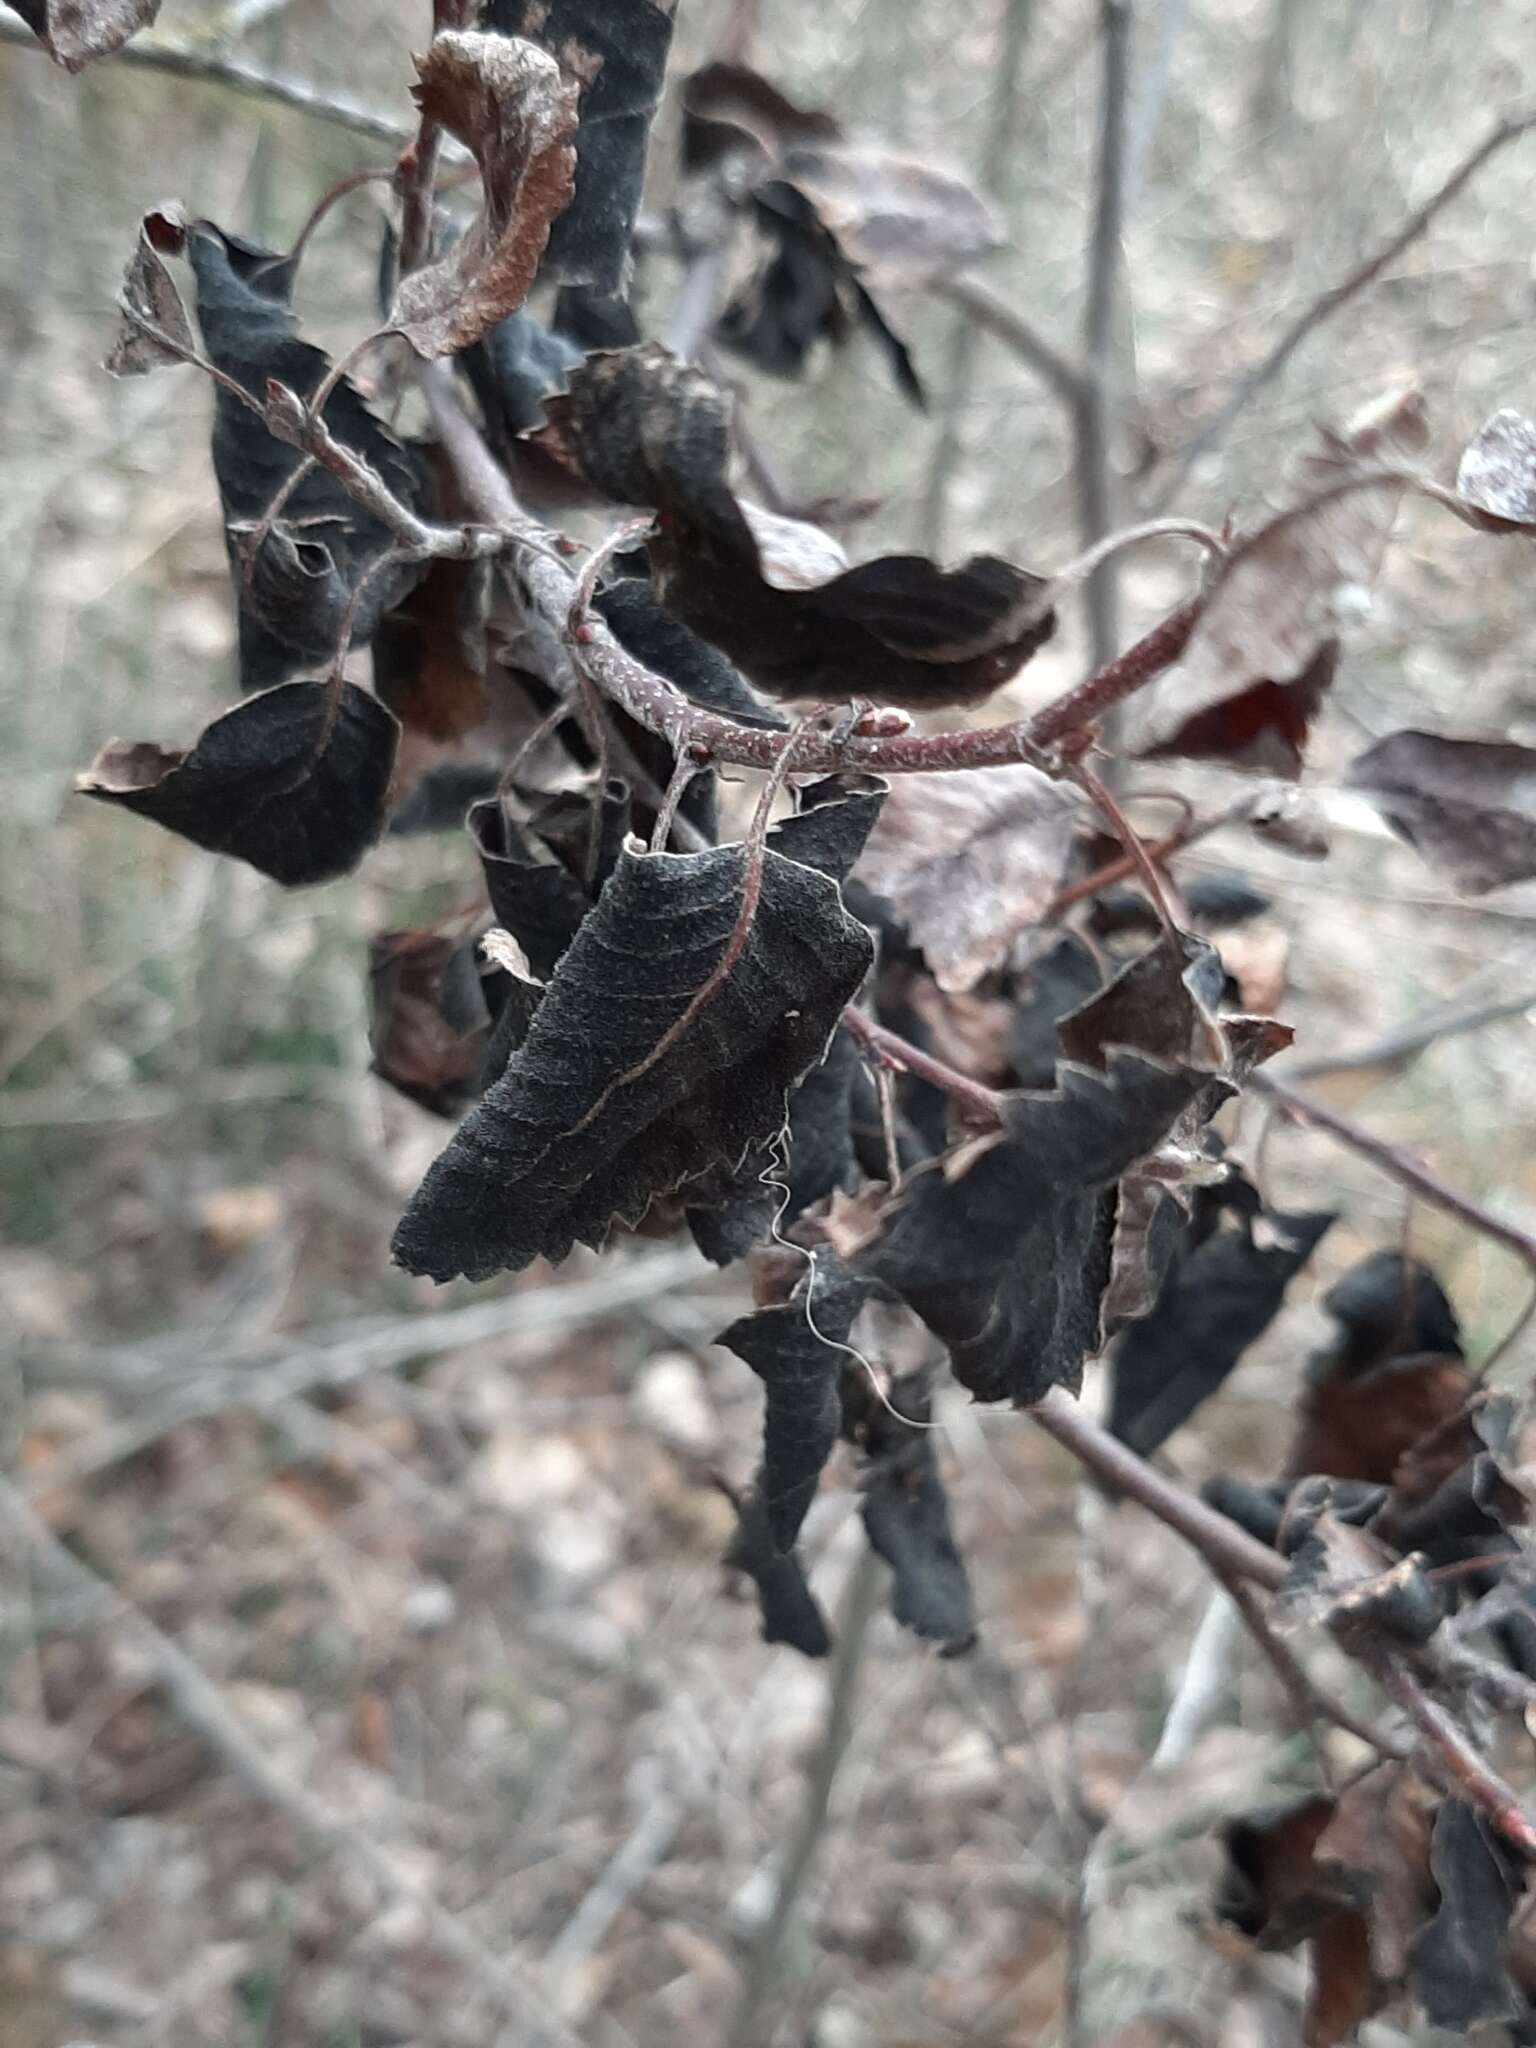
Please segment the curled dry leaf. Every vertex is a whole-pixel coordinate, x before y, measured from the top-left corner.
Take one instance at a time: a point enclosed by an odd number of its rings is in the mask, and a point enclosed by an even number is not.
[[[383,564],[395,547],[390,529],[361,509],[335,477],[316,467],[291,484],[304,459],[298,450],[269,431],[264,419],[222,386],[216,390],[212,452],[238,600],[241,684],[247,691],[264,688],[332,663],[348,616],[353,645],[369,641],[379,620],[424,574],[421,562]],[[282,261],[199,220],[187,230],[185,252],[197,282],[197,312],[207,353],[213,364],[261,404],[272,381],[307,399],[333,368],[325,353],[299,339],[286,297],[292,270]],[[417,462],[371,412],[352,383],[342,378],[325,402],[322,418],[335,439],[380,477],[396,497],[415,510],[426,509],[426,477]],[[282,489],[291,486],[280,516],[250,563],[247,542]]]
[[[545,276],[568,285],[587,285],[605,296],[621,293],[627,280],[630,249],[640,202],[650,130],[663,87],[676,0],[490,0],[485,26],[501,35],[527,38],[552,55],[580,96],[580,125],[576,133],[574,193],[569,204],[554,220],[545,263]]]
[[[253,695],[206,726],[191,751],[170,751],[148,742],[109,741],[75,784],[77,792],[132,810],[207,849],[242,859],[280,883],[291,886],[328,880],[353,868],[382,830],[399,729],[392,715],[354,684],[290,683]]]
[[[920,1637],[939,1644],[945,1656],[955,1656],[974,1646],[977,1634],[973,1599],[965,1563],[953,1537],[948,1500],[937,1460],[935,1431],[931,1426],[931,1379],[924,1370],[895,1377],[884,1400],[877,1394],[864,1367],[849,1360],[843,1369],[843,1431],[863,1454],[861,1515],[870,1544],[892,1570],[891,1608],[896,1621]]]
[[[1465,504],[1487,516],[1487,523],[1496,530],[1530,530],[1536,527],[1536,423],[1510,409],[1500,409],[1482,427],[1462,453],[1455,486]]]
[[[1377,574],[1407,481],[1406,472],[1428,440],[1423,408],[1415,393],[1378,403],[1339,433],[1323,430],[1319,446],[1297,465],[1292,479],[1297,502],[1235,547],[1219,570],[1181,663],[1130,702],[1127,742],[1136,753],[1217,755],[1288,775],[1297,774],[1311,721],[1332,680],[1340,633],[1358,613]]]
[[[687,856],[648,855],[632,840],[555,972],[523,1044],[418,1187],[395,1234],[394,1255],[407,1270],[443,1279],[521,1269],[540,1256],[559,1261],[578,1241],[600,1247],[616,1221],[636,1224],[656,1197],[767,1140],[783,1124],[789,1087],[816,1061],[872,960],[870,938],[843,910],[835,883],[805,866],[765,849],[756,915],[740,930],[748,856],[740,844]]]
[[[788,1303],[761,1309],[732,1323],[716,1339],[743,1359],[763,1381],[766,1391],[762,1460],[757,1488],[774,1547],[782,1553],[792,1549],[843,1423],[839,1384],[849,1333],[870,1287],[825,1253],[816,1258]]]
[[[728,1568],[743,1572],[753,1580],[758,1599],[763,1640],[769,1644],[782,1643],[813,1659],[827,1656],[832,1642],[823,1614],[809,1586],[798,1551],[781,1552],[774,1543],[762,1494],[755,1487],[743,1498],[733,1500],[738,1524],[723,1561]]]
[[[784,159],[784,174],[809,200],[821,222],[851,262],[877,280],[907,288],[930,286],[1001,246],[1005,238],[995,213],[965,180],[924,160],[865,143],[797,143]]]
[[[114,53],[141,30],[153,24],[159,13],[160,0],[9,0],[11,4],[56,62],[73,74],[79,71],[92,59]]]
[[[406,729],[442,743],[459,739],[483,721],[489,709],[485,683],[485,620],[490,564],[444,559],[431,563],[419,584],[379,621],[371,647],[375,692]]]
[[[437,1115],[456,1117],[476,1096],[492,1025],[478,965],[476,942],[426,928],[378,933],[370,945],[370,1039],[374,1071],[407,1097]]]
[[[708,378],[655,345],[591,356],[547,407],[547,424],[530,438],[560,465],[615,502],[652,506],[659,514],[649,553],[662,603],[689,628],[726,653],[748,679],[770,696],[838,701],[854,697],[916,709],[979,701],[1012,676],[1055,630],[1048,582],[994,556],[976,556],[950,571],[921,556],[889,556],[837,572],[819,575],[801,547],[790,558],[764,548],[727,482],[729,439],[726,401]]]
[[[1348,772],[1349,785],[1367,795],[1394,831],[1433,865],[1444,869],[1456,890],[1471,895],[1536,876],[1536,750],[1508,742],[1449,738],[1410,729],[1386,737],[1357,758]]]
[[[897,777],[859,866],[859,879],[890,902],[927,959],[939,988],[950,994],[967,990],[1004,961],[1018,933],[1038,922],[1062,884],[1079,807],[1074,791],[1023,764],[937,775]]]
[[[427,359],[456,353],[476,342],[497,322],[519,310],[539,270],[553,220],[571,198],[576,163],[577,89],[550,55],[515,36],[453,30],[439,33],[418,63],[416,97],[423,114],[457,137],[474,155],[482,177],[482,206],[474,222],[441,259],[407,275],[398,285],[387,323]]]
[[[1232,1821],[1221,1831],[1228,1860],[1217,1912],[1265,1949],[1286,1950],[1308,1943],[1312,1970],[1301,2033],[1307,2048],[1335,2048],[1390,1998],[1406,1990],[1409,1946],[1428,1918],[1433,1895],[1429,1871],[1429,1826],[1416,1777],[1403,1766],[1383,1765],[1352,1782],[1337,1798],[1319,1795]]]
[[[1169,940],[1167,962],[1135,963],[1063,1025],[1064,1061],[1051,1093],[1003,1095],[1001,1131],[965,1144],[909,1177],[883,1218],[880,1235],[856,1260],[857,1268],[896,1293],[947,1346],[956,1376],[978,1399],[1028,1405],[1056,1384],[1077,1389],[1084,1360],[1102,1346],[1102,1301],[1110,1277],[1117,1182],[1136,1162],[1156,1150],[1176,1121],[1217,1078],[1226,1044],[1199,991],[1220,973],[1208,947]],[[1167,1018],[1150,994],[1170,982],[1178,992]]]
[[[1337,1218],[1335,1212],[1267,1213],[1239,1174],[1229,1182],[1198,1192],[1151,1311],[1124,1331],[1113,1358],[1109,1426],[1121,1440],[1148,1457],[1221,1386],[1280,1311],[1288,1287]],[[1157,1213],[1166,1218],[1171,1203]]]
[[[184,362],[196,349],[189,319],[175,283],[161,258],[165,255],[179,255],[183,252],[187,222],[183,209],[174,201],[147,212],[141,219],[135,251],[127,267],[117,300],[124,313],[119,329],[103,365],[114,376],[138,375]],[[145,330],[145,323],[165,337],[164,342]]]
[[[1464,1799],[1446,1798],[1435,1815],[1430,1852],[1432,1877],[1439,1896],[1434,1912],[1412,1947],[1411,1982],[1427,2022],[1464,2038],[1486,2025],[1530,2021],[1531,2004],[1511,1976],[1508,1948],[1511,1916],[1520,1894],[1521,1878],[1517,1867],[1483,1815]]]

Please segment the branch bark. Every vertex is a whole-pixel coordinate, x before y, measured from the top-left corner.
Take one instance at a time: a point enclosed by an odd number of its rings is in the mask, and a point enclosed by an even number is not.
[[[301,80],[271,74],[210,49],[171,45],[140,38],[123,45],[106,63],[156,71],[172,76],[227,89],[243,96],[262,99],[326,121],[373,140],[402,145],[415,133],[413,125]],[[45,54],[39,41],[20,23],[0,16],[0,43]]]
[[[1370,257],[1314,301],[1278,339],[1258,364],[1240,378],[1229,396],[1176,458],[1150,509],[1164,510],[1178,495],[1198,460],[1221,441],[1255,395],[1280,375],[1292,357],[1310,335],[1370,284],[1426,231],[1438,213],[1459,194],[1488,160],[1536,124],[1536,109],[1505,116],[1410,218]]]
[[[924,492],[920,533],[923,550],[938,559],[944,552],[949,486],[961,452],[961,420],[973,387],[981,329],[973,318],[960,318],[952,325],[944,384],[940,426],[930,459]],[[1007,0],[988,116],[988,127],[979,164],[979,182],[983,191],[1000,203],[1006,196],[1007,175],[1019,125],[1021,74],[1037,0]]]
[[[1095,203],[1089,253],[1083,348],[1087,372],[1074,405],[1074,466],[1082,544],[1088,548],[1109,533],[1115,521],[1115,484],[1110,443],[1116,392],[1116,324],[1119,307],[1124,219],[1132,18],[1131,0],[1100,0],[1102,77]],[[1090,653],[1095,668],[1108,662],[1119,643],[1118,573],[1108,560],[1090,577],[1086,590]]]

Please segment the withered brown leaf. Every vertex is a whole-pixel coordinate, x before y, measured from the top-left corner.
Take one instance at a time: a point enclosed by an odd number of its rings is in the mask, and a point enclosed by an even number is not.
[[[161,0],[10,0],[15,10],[33,31],[56,62],[74,74],[92,59],[113,53],[140,31],[153,23],[158,15]]]
[[[551,56],[517,37],[448,30],[436,36],[418,65],[417,99],[421,110],[470,148],[481,171],[482,203],[478,217],[443,257],[401,279],[387,322],[425,358],[454,354],[479,340],[492,325],[520,308],[538,271],[553,220],[569,200],[574,182],[578,92]]]
[[[1357,758],[1348,772],[1348,784],[1366,794],[1394,831],[1431,863],[1444,869],[1456,890],[1472,895],[1536,876],[1536,750],[1510,742],[1452,738],[1412,729],[1387,736]]]
[[[889,901],[926,957],[939,988],[947,993],[965,992],[1005,960],[1015,937],[1038,921],[1063,882],[1079,806],[1075,791],[1024,764],[934,775],[897,777],[856,872],[860,880]]]
[[[1331,680],[1340,632],[1357,613],[1378,571],[1406,484],[1403,475],[1426,444],[1427,430],[1421,401],[1412,393],[1395,395],[1363,412],[1341,432],[1322,429],[1318,445],[1297,463],[1291,479],[1295,503],[1237,545],[1220,569],[1181,663],[1131,702],[1127,738],[1132,751],[1145,754],[1223,754],[1276,772],[1297,773],[1308,725]]]

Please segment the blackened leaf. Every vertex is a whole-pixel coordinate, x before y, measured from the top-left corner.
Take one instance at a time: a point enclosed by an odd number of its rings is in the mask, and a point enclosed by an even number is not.
[[[1076,1389],[1084,1359],[1100,1347],[1100,1303],[1109,1275],[1114,1183],[1133,1162],[1155,1147],[1200,1086],[1200,1076],[1163,1069],[1132,1054],[1116,1051],[1102,1076],[1064,1068],[1054,1094],[1007,1097],[1003,1134],[971,1144],[913,1175],[891,1210],[878,1241],[860,1256],[859,1267],[897,1293],[948,1347],[957,1377],[978,1399],[1028,1405],[1057,1383]]]
[[[623,290],[643,181],[650,126],[662,91],[676,0],[491,0],[485,25],[504,36],[529,37],[556,58],[567,77],[580,89],[580,125],[577,134],[574,197],[555,221],[549,241],[544,275],[559,282],[588,284],[609,295]]]
[[[497,923],[509,931],[524,950],[536,974],[545,979],[551,976],[591,907],[592,895],[513,814],[508,800],[494,796],[472,805],[466,823],[481,860],[491,904]]]
[[[645,855],[632,842],[558,967],[522,1049],[470,1116],[413,1197],[395,1237],[395,1256],[406,1269],[443,1279],[522,1269],[538,1256],[562,1259],[577,1241],[601,1246],[615,1221],[637,1223],[653,1198],[766,1140],[783,1123],[789,1087],[817,1058],[872,960],[869,936],[843,911],[834,883],[770,850],[764,853],[758,908],[733,960],[748,857],[740,845],[687,856]]]
[[[554,331],[576,345],[579,352],[630,347],[641,339],[639,324],[629,298],[599,292],[582,285],[563,286],[556,294],[554,313]]]
[[[298,450],[276,438],[248,407],[220,387],[217,393],[212,449],[239,603],[241,683],[247,691],[264,688],[331,663],[352,597],[365,573],[393,547],[389,529],[360,509],[335,478],[317,467],[293,489],[247,576],[239,535],[257,524],[303,460]],[[186,251],[197,281],[197,310],[208,357],[261,403],[272,380],[307,399],[332,368],[324,353],[297,338],[274,260],[200,221],[187,234]],[[426,481],[414,459],[370,412],[355,388],[344,378],[325,402],[323,419],[335,438],[369,465],[407,506],[422,509]],[[398,564],[370,577],[352,617],[351,641],[367,641],[381,617],[421,578],[423,564]]]
[[[1060,1065],[1052,1093],[1004,1095],[1002,1131],[967,1143],[914,1175],[893,1201],[880,1237],[859,1257],[859,1269],[891,1288],[948,1347],[957,1378],[978,1398],[1028,1405],[1057,1383],[1076,1390],[1084,1359],[1102,1345],[1102,1301],[1110,1277],[1116,1184],[1132,1165],[1156,1149],[1175,1122],[1210,1087],[1227,1052],[1221,1032],[1201,1000],[1200,984],[1220,975],[1209,949],[1182,937],[1135,961],[1061,1027],[1070,1064]]]
[[[1292,480],[1296,503],[1238,545],[1221,568],[1181,663],[1135,699],[1128,714],[1128,745],[1137,753],[1216,753],[1294,776],[1312,714],[1332,675],[1339,633],[1356,613],[1380,566],[1404,489],[1399,472],[1416,458],[1428,437],[1421,403],[1414,393],[1375,405],[1339,433],[1324,430],[1319,445],[1298,464]],[[1339,494],[1339,486],[1379,472],[1385,480]]]
[[[950,993],[971,988],[988,972],[1003,963],[1017,935],[1038,921],[1062,883],[1079,806],[1074,792],[1026,765],[897,778],[859,866],[860,879],[890,902],[925,956],[940,989]]]
[[[749,1574],[757,1589],[764,1642],[785,1644],[812,1658],[826,1657],[831,1647],[831,1639],[823,1614],[810,1589],[797,1551],[781,1552],[774,1545],[761,1495],[755,1490],[737,1504],[737,1529],[723,1559],[727,1567]]]
[[[114,376],[141,375],[158,368],[177,365],[195,348],[190,323],[177,288],[161,257],[183,252],[186,220],[181,207],[171,202],[145,214],[141,221],[135,251],[128,265],[118,299],[124,315],[117,335],[103,365]],[[142,322],[146,322],[167,338],[164,344],[145,332]]]
[[[811,352],[820,341],[841,348],[862,324],[886,352],[899,389],[918,409],[926,409],[926,395],[908,347],[831,233],[822,225],[810,200],[791,183],[774,178],[759,185],[752,196],[752,216],[767,244],[766,258],[723,310],[715,330],[720,344],[770,375],[795,379],[805,373]]]
[[[355,685],[295,682],[255,694],[208,724],[190,752],[169,751],[151,743],[110,740],[74,785],[79,792],[132,810],[204,847],[242,859],[279,882],[291,886],[328,880],[353,868],[381,831],[400,727],[390,713]]]
[[[482,761],[445,761],[428,768],[390,815],[388,830],[391,837],[461,830],[465,827],[466,814],[472,805],[495,793],[501,775],[496,765]]]
[[[480,339],[496,322],[519,310],[539,270],[553,221],[569,203],[576,170],[577,88],[548,53],[514,36],[451,30],[439,32],[417,64],[419,80],[414,93],[423,112],[471,150],[481,172],[482,206],[477,218],[441,259],[403,277],[397,287],[388,323],[428,359],[453,354]]]
[[[1481,427],[1461,456],[1455,488],[1468,505],[1488,515],[1489,523],[1500,530],[1528,530],[1536,526],[1536,424],[1511,409],[1500,409]]]
[[[1214,1232],[1172,1265],[1150,1314],[1124,1331],[1113,1358],[1109,1428],[1141,1456],[1149,1456],[1223,1384],[1247,1350],[1270,1325],[1283,1303],[1286,1289],[1337,1217],[1333,1211],[1290,1215],[1269,1213]]]
[[[1074,934],[1065,934],[1020,973],[1009,1052],[1020,1087],[1031,1090],[1050,1089],[1060,1053],[1058,1026],[1061,1018],[1091,998],[1103,986],[1103,971],[1090,948]]]
[[[728,153],[755,155],[765,160],[778,159],[795,144],[831,143],[840,139],[843,131],[835,118],[825,112],[801,109],[769,81],[746,65],[716,60],[687,76],[681,90],[684,165],[690,172],[708,169]]]
[[[857,1047],[845,1029],[839,1026],[824,1059],[811,1069],[791,1094],[788,1123],[788,1165],[784,1166],[780,1139],[748,1154],[737,1171],[710,1185],[711,1175],[685,1189],[687,1222],[701,1251],[713,1263],[724,1266],[746,1256],[776,1225],[783,1232],[808,1208],[839,1189],[851,1189],[858,1177],[853,1134],[853,1089],[862,1069]]]
[[[1536,875],[1536,750],[1507,742],[1448,738],[1410,729],[1384,738],[1355,760],[1348,773],[1349,784],[1367,795],[1395,832],[1432,864],[1445,870],[1456,890],[1473,895]]]
[[[490,1033],[490,1016],[482,985],[475,939],[459,940],[437,931],[412,929],[378,934],[370,946],[371,1045],[374,1071],[402,1093],[436,1115],[457,1116],[479,1092],[479,1076]]]
[[[632,806],[629,785],[619,777],[610,777],[599,792],[595,787],[584,792],[564,791],[540,797],[531,807],[527,825],[562,865],[588,889],[593,901],[616,866],[630,831]]]
[[[853,1391],[862,1419],[853,1432],[865,1454],[861,1512],[870,1544],[893,1570],[892,1611],[897,1621],[924,1639],[944,1644],[946,1654],[957,1655],[976,1641],[974,1604],[964,1562],[954,1540],[946,1495],[936,1457],[928,1376],[920,1371],[893,1379],[887,1408],[867,1389]],[[856,1372],[865,1379],[862,1368],[850,1368],[844,1383]]]
[[[870,1287],[825,1253],[819,1256],[789,1302],[737,1319],[716,1339],[743,1359],[764,1382],[766,1393],[763,1452],[758,1488],[773,1545],[781,1554],[792,1549],[840,1430],[842,1415],[838,1386],[850,1330]]]
[[[1525,2002],[1511,1982],[1505,1950],[1517,1885],[1487,1821],[1464,1799],[1446,1798],[1435,1816],[1431,1848],[1431,1867],[1440,1902],[1413,1948],[1410,1980],[1429,2024],[1464,2034],[1485,2023],[1509,2021],[1524,2016]]]
[[[568,373],[582,358],[583,350],[559,332],[545,327],[524,309],[492,324],[479,343],[465,352],[464,363],[487,423],[499,440],[508,439],[540,423],[546,397],[561,387]]]
[[[665,611],[646,579],[623,577],[598,594],[594,606],[629,653],[655,673],[673,683],[690,701],[746,725],[782,727],[784,721],[753,694],[735,667],[717,650]]]
[[[825,569],[809,570],[803,550],[781,561],[768,551],[727,484],[728,428],[725,400],[707,378],[652,344],[590,357],[547,407],[548,423],[529,438],[563,467],[615,501],[653,506],[660,515],[649,547],[661,602],[681,621],[727,654],[752,684],[774,697],[870,700],[919,708],[980,701],[1016,672],[1055,629],[1048,582],[993,556],[978,556],[950,571],[921,556],[890,556],[840,571],[830,555]]]
[[[781,855],[812,868],[837,883],[845,880],[857,862],[877,822],[888,793],[888,785],[880,778],[858,774],[830,776],[797,791],[797,811],[774,826],[769,842]]]
[[[161,0],[10,0],[10,4],[44,45],[54,60],[71,73],[78,72],[92,59],[115,52],[134,35],[155,21]]]
[[[1420,1261],[1406,1262],[1398,1251],[1384,1250],[1369,1254],[1348,1270],[1329,1290],[1322,1305],[1339,1326],[1339,1338],[1314,1364],[1314,1377],[1355,1375],[1394,1358],[1430,1353],[1462,1356],[1460,1325],[1452,1305],[1431,1269]]]
[[[418,585],[378,622],[371,647],[376,694],[407,730],[444,742],[460,738],[484,720],[488,707],[485,683],[485,619],[489,563],[446,560],[432,562]]]

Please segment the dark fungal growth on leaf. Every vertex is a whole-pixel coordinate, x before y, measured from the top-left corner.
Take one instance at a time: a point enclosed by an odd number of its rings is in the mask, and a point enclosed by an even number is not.
[[[844,1366],[842,1378],[843,1432],[861,1451],[861,1515],[869,1542],[892,1570],[891,1608],[895,1620],[921,1638],[940,1644],[944,1655],[957,1655],[974,1646],[977,1634],[973,1598],[965,1564],[953,1536],[948,1501],[937,1461],[935,1432],[931,1426],[931,1382],[926,1370],[896,1376],[882,1399],[863,1367],[851,1362]]]

